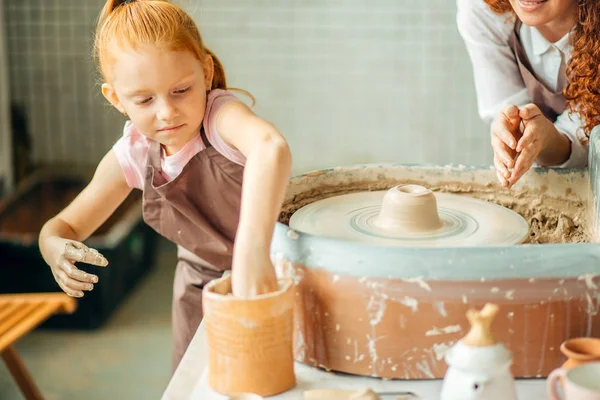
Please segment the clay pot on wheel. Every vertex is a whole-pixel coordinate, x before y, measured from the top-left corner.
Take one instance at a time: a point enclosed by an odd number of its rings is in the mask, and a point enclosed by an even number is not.
[[[227,276],[209,283],[204,289],[203,296],[204,321],[206,328],[209,355],[208,380],[211,387],[219,393],[230,396],[245,392],[267,397],[284,392],[295,385],[294,364],[292,342],[293,325],[294,289],[293,283],[290,279],[280,281],[280,290],[250,298],[234,297],[231,293],[231,277]]]

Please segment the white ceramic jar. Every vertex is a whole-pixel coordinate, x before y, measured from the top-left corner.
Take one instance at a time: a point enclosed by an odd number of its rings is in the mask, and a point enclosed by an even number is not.
[[[445,358],[449,368],[444,378],[440,400],[517,400],[514,380],[510,370],[512,362],[512,353],[502,344],[479,347],[470,347],[459,341],[446,353]]]

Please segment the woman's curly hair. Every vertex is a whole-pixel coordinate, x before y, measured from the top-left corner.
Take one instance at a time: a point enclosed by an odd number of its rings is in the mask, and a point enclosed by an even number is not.
[[[573,50],[566,68],[567,86],[563,92],[567,102],[567,106],[570,112],[578,112],[582,118],[582,126],[587,139],[594,127],[600,124],[600,0],[579,0],[577,21],[572,38]],[[514,11],[509,0],[483,0],[494,13],[503,14]]]

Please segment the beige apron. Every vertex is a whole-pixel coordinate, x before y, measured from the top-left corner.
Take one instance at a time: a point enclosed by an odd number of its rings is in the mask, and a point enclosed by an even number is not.
[[[178,262],[175,271],[172,321],[173,327],[173,371],[175,370],[202,320],[202,288],[210,281],[221,276],[225,270],[231,269],[233,243],[238,224],[242,189],[243,167],[229,160],[215,150],[208,141],[202,128],[201,137],[207,148],[194,156],[185,166],[181,173],[171,181],[167,181],[162,175],[160,161],[161,147],[158,142],[152,141],[149,150],[143,196],[143,220],[160,234],[178,245]]]
[[[522,22],[517,18],[513,32],[509,40],[509,45],[515,55],[523,81],[527,89],[530,100],[537,105],[548,120],[555,122],[556,118],[565,111],[567,104],[563,92],[564,88],[558,88],[558,92],[553,92],[537,79],[534,73],[529,60],[522,45],[519,34]]]

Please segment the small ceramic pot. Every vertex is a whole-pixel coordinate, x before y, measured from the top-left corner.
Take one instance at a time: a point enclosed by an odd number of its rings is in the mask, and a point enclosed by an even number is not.
[[[561,368],[554,370],[547,379],[547,388],[551,400],[600,400],[600,362],[590,362],[592,363],[580,364],[568,370]],[[560,396],[557,389],[557,384],[559,380],[563,380],[563,391],[564,395]]]
[[[600,338],[580,337],[582,338],[575,338],[564,341],[561,345],[560,349],[563,354],[568,360],[562,365],[562,368],[567,370],[579,365],[595,361],[600,361]]]
[[[250,298],[234,297],[231,293],[231,276],[210,282],[203,290],[204,321],[206,329],[209,352],[208,380],[211,387],[219,393],[230,396],[241,393],[251,393],[266,397],[282,393],[295,385],[294,363],[292,341],[293,328],[294,286],[291,280],[282,280],[278,291]]]

